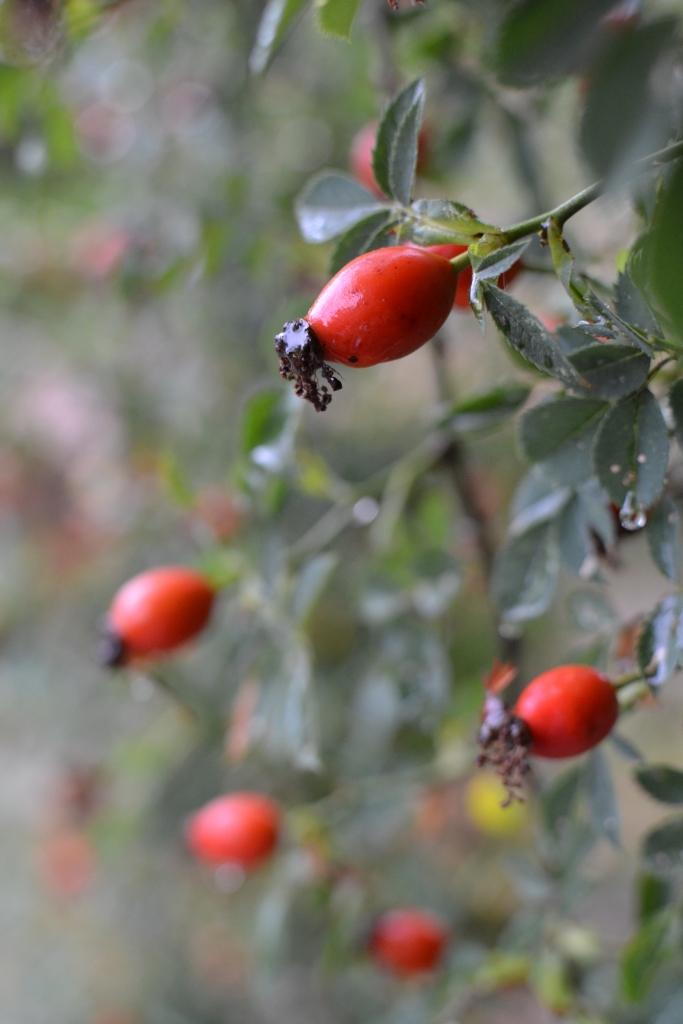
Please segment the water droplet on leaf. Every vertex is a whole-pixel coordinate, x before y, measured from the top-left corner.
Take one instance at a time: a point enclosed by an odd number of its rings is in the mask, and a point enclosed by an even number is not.
[[[626,495],[622,506],[619,513],[619,520],[622,527],[629,531],[635,531],[644,527],[647,522],[647,515],[645,510],[640,503],[634,491],[629,491]]]

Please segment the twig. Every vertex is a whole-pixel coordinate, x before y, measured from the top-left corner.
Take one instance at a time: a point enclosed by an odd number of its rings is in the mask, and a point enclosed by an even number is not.
[[[546,221],[552,218],[562,227],[564,223],[600,196],[606,187],[606,179],[600,179],[554,209],[513,225],[501,231],[501,244],[508,244],[540,231]],[[683,142],[678,142],[635,162],[633,169],[633,177],[647,172],[683,156]],[[466,269],[470,262],[469,252],[465,252],[450,261],[456,273]]]

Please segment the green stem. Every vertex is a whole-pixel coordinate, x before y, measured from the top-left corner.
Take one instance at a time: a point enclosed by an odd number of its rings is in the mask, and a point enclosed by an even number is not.
[[[652,368],[640,390],[642,390],[647,387],[664,366],[673,361],[676,361],[677,357],[673,355],[671,355],[662,360]]]
[[[505,245],[540,231],[547,220],[553,218],[561,228],[565,222],[599,197],[605,188],[607,182],[603,179],[594,183],[554,209],[513,225],[503,231],[501,235]],[[636,176],[683,156],[683,141],[679,141],[634,163],[633,175]],[[466,251],[450,261],[456,273],[466,269],[470,262],[470,254]]]
[[[645,674],[642,670],[638,669],[618,676],[611,680],[612,684],[616,689],[620,689],[636,681],[644,680]]]

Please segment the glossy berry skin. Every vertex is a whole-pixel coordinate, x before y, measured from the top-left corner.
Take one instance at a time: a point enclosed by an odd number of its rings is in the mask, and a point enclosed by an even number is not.
[[[361,368],[401,358],[413,352],[436,334],[449,315],[455,295],[456,277],[448,260],[438,254],[414,247],[400,246],[375,250],[357,257],[341,269],[323,289],[305,317],[321,346],[323,359]]]
[[[393,973],[404,976],[418,975],[434,971],[438,965],[448,940],[448,931],[440,919],[428,911],[410,908],[389,911],[378,919],[373,929],[369,946],[372,957],[379,965]]]
[[[530,683],[521,694],[514,709],[514,714],[526,724],[532,736],[531,754],[553,759],[575,756],[595,747],[613,729],[619,710],[615,688],[605,676],[591,667],[582,665],[564,665],[545,672]]]
[[[111,657],[105,658],[108,664],[122,664],[134,659],[166,654],[181,646],[194,637],[208,624],[216,592],[201,574],[190,568],[178,567],[161,567],[137,575],[124,584],[115,596],[109,611],[107,624],[108,638],[112,643]]]
[[[454,305],[455,309],[470,309],[470,291],[473,275],[472,267],[470,266],[458,274]],[[425,247],[429,251],[440,255],[449,260],[467,251],[468,246],[457,244],[444,244]],[[498,278],[497,286],[502,289],[507,288],[523,269],[521,261],[517,261],[512,267]]]
[[[236,864],[246,871],[251,871],[260,866],[272,853],[277,843],[281,827],[281,813],[277,804],[269,798],[258,793],[242,792],[219,797],[209,802],[192,816],[186,829],[186,838],[189,849],[200,860],[211,865],[227,863]]]

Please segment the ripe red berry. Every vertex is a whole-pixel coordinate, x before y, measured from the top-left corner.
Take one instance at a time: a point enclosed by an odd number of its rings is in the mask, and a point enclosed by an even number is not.
[[[473,275],[472,267],[468,266],[458,274],[456,290],[454,301],[454,307],[460,309],[470,309],[470,291]],[[467,251],[468,246],[459,244],[443,244],[424,247],[429,251],[440,255],[449,260]],[[521,261],[517,261],[512,267],[498,278],[497,284],[499,288],[503,289],[507,288],[523,269]]]
[[[214,865],[229,863],[235,864],[247,871],[253,870],[272,854],[278,840],[281,826],[281,813],[277,804],[269,798],[258,793],[241,792],[219,797],[209,802],[192,816],[186,830],[187,844],[194,855],[203,862]]]
[[[521,694],[514,709],[514,714],[525,723],[531,734],[531,753],[546,758],[562,758],[578,755],[596,746],[613,728],[619,711],[615,688],[605,676],[591,667],[582,665],[565,665],[547,671],[531,682]]]
[[[197,635],[207,624],[215,597],[215,591],[201,574],[191,569],[182,567],[161,567],[137,575],[124,584],[115,596],[107,617],[107,634],[102,655],[103,663],[114,666],[124,664],[133,659],[161,655],[176,649]]]
[[[327,360],[361,368],[401,358],[416,350],[433,336],[447,319],[455,296],[456,278],[451,265],[443,256],[415,247],[401,246],[380,249],[361,255],[342,268],[323,289],[305,318],[285,324],[282,332],[276,336],[275,347],[280,359],[280,373],[283,378],[295,381],[295,391],[322,412],[332,398],[325,386],[319,387],[316,377],[318,369],[333,390],[340,390],[341,384]]]
[[[436,915],[420,909],[396,909],[386,913],[379,918],[373,929],[369,944],[371,954],[378,964],[394,973],[407,976],[433,971],[438,965],[448,940],[448,930]]]

